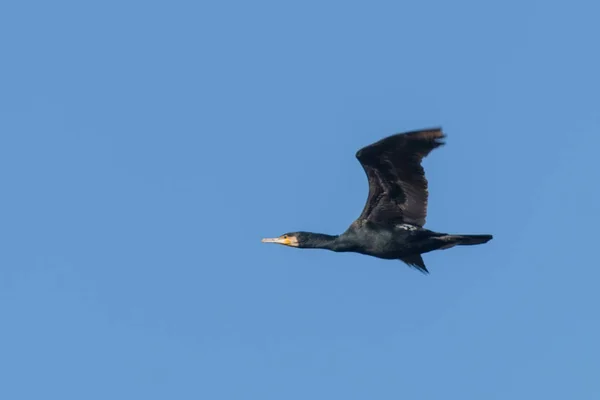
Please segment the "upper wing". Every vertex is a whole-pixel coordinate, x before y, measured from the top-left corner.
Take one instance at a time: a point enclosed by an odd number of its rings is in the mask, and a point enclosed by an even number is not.
[[[423,227],[426,221],[428,194],[428,183],[420,162],[434,149],[444,144],[441,140],[445,137],[440,127],[431,129],[415,131],[393,135],[361,149],[355,154],[367,174],[369,185],[369,193],[367,202],[358,220],[367,220],[379,223],[395,224],[404,222]]]

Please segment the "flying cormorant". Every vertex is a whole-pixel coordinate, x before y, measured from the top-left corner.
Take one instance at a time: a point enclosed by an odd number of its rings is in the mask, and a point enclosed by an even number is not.
[[[338,252],[354,252],[385,259],[397,259],[425,273],[429,273],[420,254],[440,249],[447,249],[457,245],[476,245],[488,242],[494,236],[485,234],[470,235],[439,233],[423,228],[426,220],[428,195],[428,183],[421,165],[422,160],[434,149],[445,144],[442,140],[445,136],[440,128],[435,128],[395,134],[359,150],[355,155],[366,172],[369,184],[369,192],[366,204],[359,218],[342,234],[338,236],[307,232],[296,232],[288,233],[276,238],[261,240],[265,242],[276,243],[299,248],[315,248],[326,249]]]

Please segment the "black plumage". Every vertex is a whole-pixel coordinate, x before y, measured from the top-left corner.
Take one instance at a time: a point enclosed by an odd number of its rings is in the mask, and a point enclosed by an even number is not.
[[[369,194],[361,215],[350,226],[343,234],[335,236],[308,232],[297,232],[289,233],[273,239],[263,239],[263,242],[272,242],[300,248],[318,248],[341,252],[354,252],[385,259],[397,259],[426,273],[428,272],[421,254],[440,249],[445,249],[459,245],[473,245],[485,243],[492,239],[492,235],[459,235],[435,232],[424,228],[427,214],[428,184],[421,162],[434,149],[443,145],[445,136],[440,128],[434,128],[402,133],[390,136],[359,150],[355,155],[364,168],[369,184]]]

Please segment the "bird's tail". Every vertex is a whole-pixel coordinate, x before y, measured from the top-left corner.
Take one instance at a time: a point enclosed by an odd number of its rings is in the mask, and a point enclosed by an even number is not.
[[[474,235],[445,235],[439,238],[441,240],[448,243],[441,247],[441,249],[445,249],[459,245],[475,245],[487,243],[489,241],[494,237],[488,234],[476,234]]]

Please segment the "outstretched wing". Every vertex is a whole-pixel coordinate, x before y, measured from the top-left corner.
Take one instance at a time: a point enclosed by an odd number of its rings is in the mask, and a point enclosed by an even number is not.
[[[434,128],[397,134],[383,139],[358,151],[356,156],[367,174],[369,185],[369,193],[367,202],[357,222],[366,220],[378,223],[394,224],[407,223],[422,227],[426,220],[428,195],[428,183],[421,162],[432,150],[444,144],[442,140],[445,136],[440,128]]]

